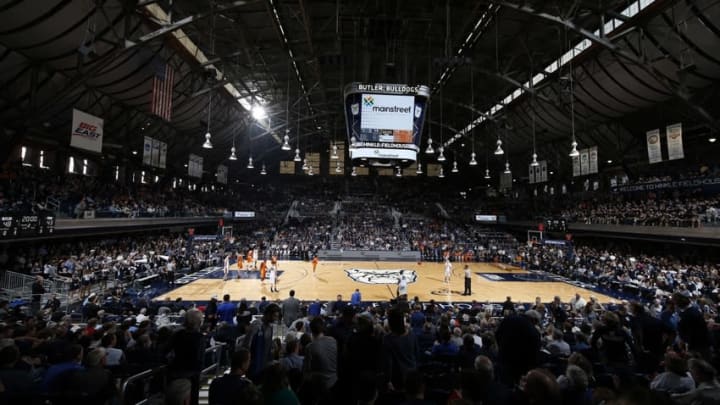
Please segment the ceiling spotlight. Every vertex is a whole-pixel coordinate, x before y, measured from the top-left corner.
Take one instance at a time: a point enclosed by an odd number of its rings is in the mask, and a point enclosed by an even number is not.
[[[332,153],[330,157],[331,159],[335,160],[339,158],[338,155],[338,149],[337,145],[333,145],[332,148]]]
[[[454,161],[453,163],[453,167],[451,171],[453,173],[457,173],[459,172],[457,164],[457,161]]]
[[[131,153],[134,155],[137,155],[138,153],[138,151],[137,150],[133,150]]]
[[[397,177],[402,177],[402,169],[399,167],[397,167],[397,171],[395,175]]]
[[[573,141],[571,144],[571,150],[569,154],[570,157],[575,157],[579,156],[579,151],[578,153],[577,147],[578,143],[574,140]]]
[[[715,143],[717,140],[718,139],[714,136],[712,136],[707,140],[711,143]]]
[[[505,166],[504,174],[511,174],[510,165],[508,161],[507,163],[506,161]]]
[[[609,159],[608,161],[607,159],[607,164],[612,164],[613,162],[613,161]]]
[[[504,153],[503,149],[502,148],[502,142],[499,138],[496,143],[497,145],[497,147],[495,151],[494,152],[495,155],[503,155]]]
[[[476,166],[478,164],[476,160],[476,154],[477,153],[473,152],[471,154],[471,159],[469,163],[470,166]]]
[[[232,146],[231,149],[231,153],[229,157],[229,160],[235,161],[236,159],[237,161],[236,150],[235,146]]]
[[[309,167],[307,163],[306,159],[303,159],[303,163],[302,168],[303,171],[308,171]]]
[[[287,151],[291,150],[291,146],[289,144],[289,135],[286,134],[284,137],[284,141],[282,146],[281,149]]]
[[[425,151],[426,154],[434,154],[434,150],[432,146],[432,139],[430,138],[428,138],[427,147]]]
[[[416,174],[420,175],[421,174],[423,173],[422,168],[422,166],[420,162],[418,162],[417,165]]]
[[[443,178],[445,177],[444,172],[444,170],[442,166],[441,165],[440,170],[438,176],[439,178]]]
[[[437,161],[442,162],[444,162],[446,159],[444,155],[444,147],[441,146],[439,149],[439,155],[437,159]]]
[[[335,172],[337,173],[341,173],[342,171],[341,167],[340,166],[340,162],[338,161],[336,165]]]
[[[537,160],[537,154],[535,153],[533,153],[532,157],[532,161],[530,165],[530,166],[535,167],[539,166],[539,164]]]
[[[300,151],[301,150],[297,149],[295,151],[295,156],[293,160],[296,162],[300,162],[302,159],[300,155]]]
[[[210,132],[207,132],[205,135],[205,141],[202,146],[203,148],[208,149],[212,149],[213,147],[212,143],[211,142],[211,136]]]
[[[353,176],[353,177],[357,176],[357,172],[355,167],[353,167],[351,172],[351,176]]]
[[[259,105],[256,104],[252,109],[252,116],[257,120],[267,118],[267,113],[263,106]]]
[[[260,173],[262,175],[266,175],[267,173],[266,168],[264,163],[263,163]]]
[[[486,179],[490,179],[491,177],[489,171],[489,169],[486,169],[485,172],[484,178]]]
[[[252,157],[249,157],[248,160],[247,168],[250,169],[254,169],[253,161]]]

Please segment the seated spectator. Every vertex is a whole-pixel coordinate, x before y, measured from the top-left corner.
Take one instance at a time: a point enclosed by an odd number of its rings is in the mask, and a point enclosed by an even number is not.
[[[687,361],[675,352],[670,351],[665,354],[664,363],[665,371],[657,375],[650,384],[650,388],[656,391],[665,392],[671,394],[679,394],[687,392],[691,390],[695,387],[695,383],[692,378],[687,375]]]
[[[459,348],[451,339],[451,334],[445,327],[438,332],[438,339],[437,343],[433,347],[431,353],[433,357],[456,356],[459,352]]]
[[[720,383],[716,380],[717,373],[713,366],[704,360],[698,359],[691,359],[689,362],[690,373],[695,381],[696,388],[686,393],[680,394],[675,394],[671,397],[675,403],[680,405],[691,404],[716,404],[720,403]]]
[[[265,405],[299,405],[300,402],[294,392],[290,389],[286,374],[283,368],[278,363],[273,363],[263,371],[263,381],[261,385],[261,391],[263,395]]]
[[[554,328],[553,333],[552,341],[547,344],[546,349],[554,356],[561,356],[565,357],[570,356],[571,352],[570,346],[564,339],[564,335],[562,331]]]

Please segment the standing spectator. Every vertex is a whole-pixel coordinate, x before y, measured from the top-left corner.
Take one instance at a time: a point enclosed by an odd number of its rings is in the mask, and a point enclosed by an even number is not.
[[[250,350],[251,358],[250,369],[247,376],[252,380],[258,382],[262,371],[273,359],[274,344],[273,341],[273,325],[277,323],[280,315],[280,307],[276,304],[272,303],[266,306],[261,322],[256,322],[250,325],[244,339],[242,346]]]
[[[405,376],[409,370],[416,369],[417,365],[418,347],[417,340],[414,334],[405,327],[404,318],[403,313],[397,309],[393,308],[388,313],[387,319],[390,333],[385,336],[383,343],[383,357],[385,362],[384,366],[388,389],[393,390],[402,390],[404,387]]]
[[[332,389],[337,381],[337,358],[338,352],[336,339],[325,335],[325,320],[321,317],[316,317],[310,323],[310,327],[312,335],[312,342],[306,348],[303,367],[304,367],[306,381],[308,382],[316,399],[329,398]]]
[[[252,403],[253,399],[257,395],[257,391],[254,385],[246,376],[250,366],[250,352],[246,349],[242,348],[232,355],[230,373],[212,381],[209,391],[209,405],[228,405],[238,403]]]
[[[471,290],[471,288],[472,274],[470,270],[469,265],[466,264],[464,267],[464,291],[463,295],[467,296],[472,295]]]
[[[300,313],[300,301],[295,298],[295,290],[290,290],[288,298],[283,301],[282,306],[282,318],[284,323],[288,328],[297,319]]]
[[[360,292],[359,289],[356,289],[351,296],[351,305],[357,308],[361,306],[362,301],[362,297]]]
[[[226,293],[223,297],[223,303],[217,307],[217,317],[219,322],[225,322],[233,325],[236,313],[236,307],[230,300],[230,295]]]
[[[42,276],[37,276],[34,283],[33,282],[32,287],[31,310],[34,315],[40,310],[41,300],[46,291],[44,287],[43,282],[44,281]]]
[[[677,394],[672,396],[674,403],[682,405],[689,404],[715,404],[720,403],[720,383],[716,380],[717,373],[715,369],[707,362],[701,359],[690,359],[689,364],[690,371],[696,385],[696,388],[684,394]]]
[[[677,329],[679,336],[687,345],[687,350],[701,353],[704,357],[709,358],[709,354],[710,342],[708,329],[702,313],[698,308],[692,305],[690,299],[686,296],[680,293],[674,293],[673,299],[679,311],[679,320]]]
[[[191,309],[186,312],[184,329],[179,330],[172,338],[171,347],[173,354],[169,369],[170,369],[171,378],[185,378],[189,379],[192,385],[191,393],[192,391],[191,405],[197,405],[199,400],[200,378],[200,373],[203,369],[204,353],[206,344],[204,335],[200,332],[203,316],[201,312],[195,309]]]
[[[665,354],[664,360],[665,372],[659,374],[654,378],[650,384],[650,388],[656,391],[665,392],[671,394],[678,394],[687,392],[693,389],[695,386],[693,379],[687,375],[687,361],[674,352],[670,351]]]

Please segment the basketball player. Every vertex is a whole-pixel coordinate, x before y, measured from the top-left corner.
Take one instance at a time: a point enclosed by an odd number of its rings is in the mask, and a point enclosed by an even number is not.
[[[273,292],[279,292],[278,288],[277,287],[277,271],[275,266],[271,265],[269,269],[269,276],[268,276],[270,283],[270,291]]]
[[[230,254],[226,254],[223,261],[224,281],[228,281],[230,262]]]
[[[404,270],[400,270],[400,273],[398,281],[397,294],[397,298],[406,298],[408,293],[407,286],[408,286],[407,281],[407,279],[404,274]]]
[[[452,264],[449,259],[445,259],[444,270],[444,282],[446,283],[450,283],[450,281],[452,274],[453,268]]]
[[[267,264],[265,260],[260,264],[260,277],[262,283],[265,279],[267,274]]]
[[[312,261],[312,265],[313,275],[315,275],[317,264],[318,266],[319,261],[318,257],[319,256],[315,255]]]

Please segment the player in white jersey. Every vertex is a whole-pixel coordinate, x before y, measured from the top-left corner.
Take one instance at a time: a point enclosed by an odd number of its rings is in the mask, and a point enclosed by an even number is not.
[[[401,270],[399,275],[397,293],[398,298],[405,296],[405,298],[408,294],[408,282],[403,270]]]
[[[449,259],[447,259],[444,264],[444,281],[445,283],[449,283],[452,275],[453,268],[452,264]]]
[[[223,261],[223,267],[224,277],[224,281],[227,281],[229,276],[230,258],[230,254],[226,254]]]
[[[273,292],[279,292],[279,291],[277,287],[277,270],[275,266],[271,265],[269,269],[268,275],[268,279],[270,283],[270,291]]]

